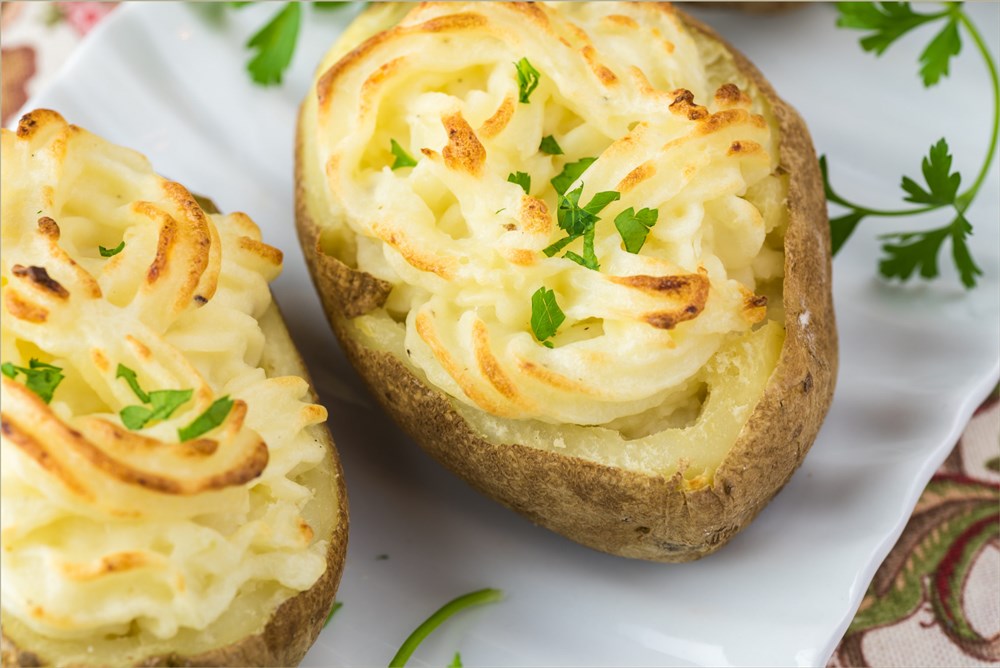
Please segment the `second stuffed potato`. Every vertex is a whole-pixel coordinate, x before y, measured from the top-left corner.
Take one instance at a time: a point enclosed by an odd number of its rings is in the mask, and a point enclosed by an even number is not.
[[[795,471],[814,439],[832,396],[836,364],[836,334],[830,294],[829,244],[822,186],[808,131],[755,68],[704,26],[660,3],[426,3],[417,7],[374,5],[358,18],[324,60],[300,113],[297,159],[297,221],[305,254],[328,316],[349,357],[385,407],[425,449],[480,490],[546,527],[598,550],[655,561],[686,561],[712,553],[749,522]]]

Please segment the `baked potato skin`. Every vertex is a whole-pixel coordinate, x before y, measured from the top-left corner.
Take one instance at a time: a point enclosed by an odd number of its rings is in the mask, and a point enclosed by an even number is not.
[[[324,444],[327,450],[327,460],[321,468],[333,488],[332,495],[337,499],[338,511],[326,556],[327,568],[323,575],[308,589],[284,601],[274,612],[261,630],[234,643],[189,656],[184,655],[183,648],[171,653],[140,657],[132,664],[136,666],[295,666],[301,661],[325,625],[342,575],[348,539],[348,502],[342,467],[330,433],[325,424],[309,426],[314,436]],[[268,343],[261,364],[268,376],[295,375],[303,378],[315,387],[282,319],[276,303],[272,302],[271,309],[261,318],[260,325]],[[41,656],[3,633],[0,639],[0,655],[3,667],[63,665],[57,657]],[[318,399],[311,389],[307,398],[314,403]]]
[[[429,454],[480,491],[538,524],[591,548],[616,555],[662,562],[687,562],[711,554],[744,528],[784,485],[802,461],[817,434],[833,395],[837,362],[837,342],[831,292],[830,242],[824,192],[815,152],[807,128],[795,110],[778,97],[763,75],[746,59],[709,28],[678,10],[676,15],[698,35],[721,43],[732,53],[738,67],[770,102],[781,131],[780,163],[789,174],[789,221],[785,243],[784,300],[786,337],[777,366],[760,401],[708,487],[685,489],[679,474],[669,478],[618,469],[516,443],[494,444],[480,437],[451,407],[445,394],[422,383],[393,355],[365,348],[351,338],[346,321],[384,303],[390,284],[352,268],[319,250],[320,212],[311,209],[303,184],[303,124],[300,116],[296,155],[296,221],[305,257],[328,319],[347,356],[384,409]]]

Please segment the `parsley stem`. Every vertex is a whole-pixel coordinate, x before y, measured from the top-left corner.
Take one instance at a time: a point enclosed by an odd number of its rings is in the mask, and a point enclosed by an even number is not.
[[[920,214],[942,208],[947,205],[938,204],[934,204],[913,209],[899,210],[884,210],[868,208],[845,199],[833,191],[828,181],[825,185],[827,200],[849,209],[853,210],[866,216],[887,217],[899,217]]]
[[[453,615],[468,607],[499,601],[503,597],[500,590],[487,588],[463,595],[445,604],[412,632],[389,663],[389,668],[398,668],[404,666],[420,643],[442,623]]]
[[[976,27],[964,12],[959,11],[957,15],[962,24],[966,27],[984,58],[990,74],[993,91],[994,115],[990,142],[986,158],[976,180],[970,188],[956,198],[955,207],[961,213],[965,211],[974,199],[982,183],[989,172],[997,147],[1000,134],[1000,77],[993,57]]]

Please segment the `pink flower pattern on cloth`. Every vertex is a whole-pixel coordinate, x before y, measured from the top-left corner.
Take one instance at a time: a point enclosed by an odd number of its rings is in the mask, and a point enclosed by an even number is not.
[[[108,2],[56,2],[55,4],[64,19],[82,36],[87,34],[99,21],[116,7],[118,3]]]

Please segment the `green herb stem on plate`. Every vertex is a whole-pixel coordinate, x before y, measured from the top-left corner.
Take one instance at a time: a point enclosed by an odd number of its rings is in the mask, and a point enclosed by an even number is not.
[[[396,654],[388,664],[389,668],[399,668],[405,665],[421,642],[445,621],[457,613],[468,608],[501,600],[503,595],[502,591],[496,589],[488,588],[469,593],[459,597],[447,603],[435,612],[425,621],[416,628],[404,642]]]

